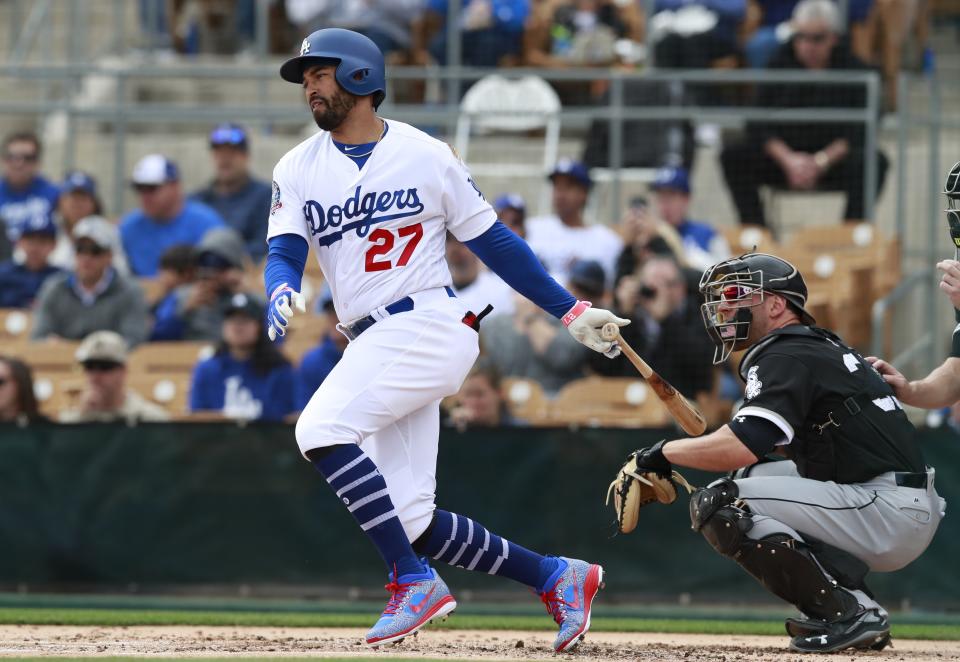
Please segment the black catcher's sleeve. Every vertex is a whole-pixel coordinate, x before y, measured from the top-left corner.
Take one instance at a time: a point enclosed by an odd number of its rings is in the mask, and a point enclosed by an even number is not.
[[[815,382],[808,366],[798,359],[782,353],[765,353],[747,370],[743,404],[737,412],[735,417],[758,417],[774,423],[784,435],[780,443],[790,443],[806,419],[814,399]]]

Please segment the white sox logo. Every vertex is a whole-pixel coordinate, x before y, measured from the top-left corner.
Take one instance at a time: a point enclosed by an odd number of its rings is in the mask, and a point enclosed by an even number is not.
[[[753,365],[748,371],[748,376],[745,388],[745,399],[749,400],[759,395],[762,387],[762,381],[760,381],[757,375],[758,367]]]
[[[366,237],[371,227],[376,224],[407,217],[415,216],[423,212],[425,205],[419,200],[417,188],[402,190],[378,192],[369,192],[361,196],[361,187],[357,186],[353,196],[340,205],[332,205],[326,210],[316,201],[308,200],[303,208],[304,217],[310,228],[312,235],[318,235],[330,228],[336,229],[319,237],[318,242],[320,246],[328,246],[342,239],[343,234],[355,230],[358,237]],[[396,213],[384,214],[392,210]]]

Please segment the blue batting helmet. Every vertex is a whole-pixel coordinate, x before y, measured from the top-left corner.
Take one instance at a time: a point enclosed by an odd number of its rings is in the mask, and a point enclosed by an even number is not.
[[[359,96],[373,95],[374,109],[384,100],[386,86],[384,56],[374,42],[364,35],[350,30],[338,28],[326,28],[314,32],[303,40],[299,55],[289,59],[279,68],[282,79],[293,83],[302,84],[304,67],[326,63],[336,64],[336,80],[347,92]]]

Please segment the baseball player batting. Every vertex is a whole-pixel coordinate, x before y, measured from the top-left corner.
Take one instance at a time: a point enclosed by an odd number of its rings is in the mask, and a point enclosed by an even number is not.
[[[369,38],[344,29],[321,29],[303,40],[299,55],[281,65],[281,78],[302,85],[305,99],[321,131],[289,151],[275,166],[265,282],[270,301],[267,316],[271,339],[283,334],[291,315],[306,308],[299,284],[311,245],[331,289],[340,331],[351,341],[342,358],[305,407],[295,428],[300,451],[321,473],[381,555],[388,568],[390,600],[365,639],[370,645],[399,641],[456,608],[455,598],[426,558],[473,570],[507,577],[534,588],[559,626],[556,651],[573,648],[590,626],[591,603],[602,584],[603,570],[599,565],[563,557],[543,556],[497,535],[474,520],[434,507],[440,399],[457,392],[478,354],[478,317],[455,297],[445,259],[445,234],[450,231],[516,290],[562,320],[576,340],[613,358],[620,352],[616,343],[600,338],[603,324],[629,322],[577,299],[549,277],[526,244],[500,222],[452,148],[409,125],[380,118],[375,112],[385,96],[384,56]]]

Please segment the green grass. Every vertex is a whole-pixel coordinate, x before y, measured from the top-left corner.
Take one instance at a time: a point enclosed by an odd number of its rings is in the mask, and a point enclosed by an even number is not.
[[[24,608],[0,608],[0,623],[87,626],[122,626],[147,625],[299,627],[369,627],[372,615],[365,613],[171,610]],[[693,618],[647,618],[608,616],[597,613],[591,629],[598,631],[760,635],[784,635],[782,620],[728,620]],[[435,627],[451,629],[544,630],[553,626],[545,615],[503,615],[468,613],[458,613],[455,617]],[[960,640],[960,624],[898,623],[894,617],[893,635],[902,639]]]

